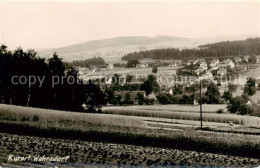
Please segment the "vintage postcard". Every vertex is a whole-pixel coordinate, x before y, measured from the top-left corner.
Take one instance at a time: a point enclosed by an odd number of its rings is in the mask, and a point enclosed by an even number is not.
[[[260,0],[228,1],[215,1],[207,0],[189,1],[171,0],[161,1],[157,0],[97,1],[84,0],[74,1],[57,0],[53,1],[14,1],[0,0],[0,168],[74,168],[119,167],[211,167],[260,167]]]

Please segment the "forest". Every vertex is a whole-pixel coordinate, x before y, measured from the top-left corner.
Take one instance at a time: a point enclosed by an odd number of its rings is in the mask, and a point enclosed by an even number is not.
[[[95,57],[91,58],[83,60],[75,60],[71,63],[68,64],[75,67],[84,67],[88,68],[93,66],[97,66],[104,65],[106,64],[103,58],[99,57]]]
[[[124,55],[121,59],[124,60],[140,60],[144,58],[150,58],[159,60],[168,59],[186,59],[207,58],[214,58],[229,57],[236,56],[255,55],[259,55],[260,53],[260,38],[248,38],[250,39],[235,41],[227,41],[209,44],[203,45],[198,46],[198,48],[188,49],[183,49],[181,50],[176,48],[162,49],[158,49],[145,51],[135,52]]]

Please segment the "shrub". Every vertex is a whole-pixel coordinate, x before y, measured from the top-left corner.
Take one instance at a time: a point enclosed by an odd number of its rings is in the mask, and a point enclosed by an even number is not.
[[[224,109],[219,109],[215,112],[219,114],[224,113]]]
[[[23,116],[21,119],[22,122],[29,121],[29,117],[27,117]]]
[[[39,121],[39,117],[36,115],[34,115],[32,119],[32,121],[36,122]]]

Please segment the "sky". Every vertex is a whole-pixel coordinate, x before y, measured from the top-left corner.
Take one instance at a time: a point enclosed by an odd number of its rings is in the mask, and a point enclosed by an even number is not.
[[[20,46],[25,49],[32,48],[55,48],[88,41],[123,36],[149,36],[164,35],[195,38],[202,37],[209,37],[232,36],[253,35],[260,36],[260,1],[254,1],[233,1],[229,2],[219,1],[160,1],[109,1],[105,2],[99,1],[44,1],[13,1],[9,2],[5,1],[0,1],[0,44],[6,44],[10,49],[14,49]]]

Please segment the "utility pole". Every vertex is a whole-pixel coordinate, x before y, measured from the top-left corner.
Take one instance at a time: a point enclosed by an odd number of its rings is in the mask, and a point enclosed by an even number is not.
[[[200,115],[201,127],[202,129],[202,84],[200,79]]]

